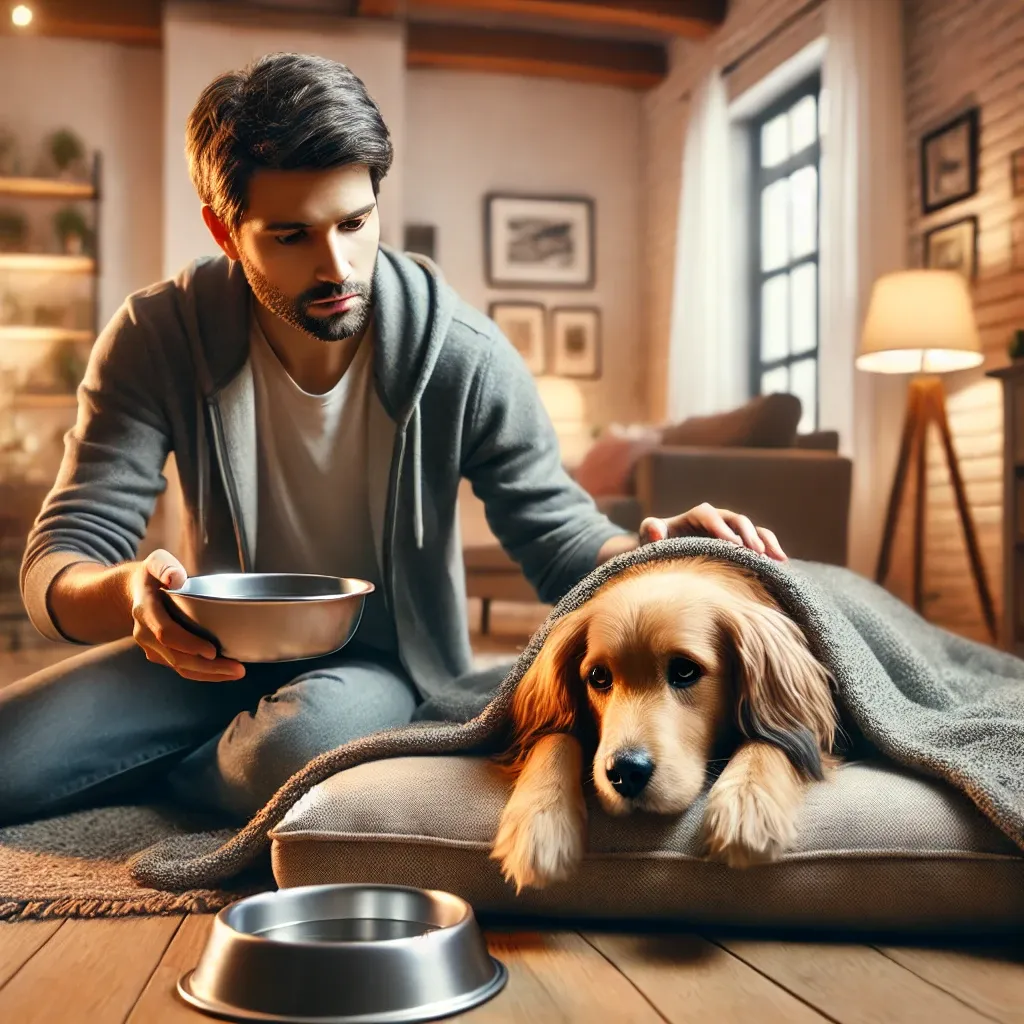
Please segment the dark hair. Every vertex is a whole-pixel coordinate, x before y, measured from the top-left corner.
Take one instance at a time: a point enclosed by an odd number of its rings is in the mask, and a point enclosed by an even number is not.
[[[263,56],[244,69],[220,75],[203,90],[189,117],[186,128],[186,153],[190,176],[200,198],[230,227],[237,227],[245,211],[249,179],[257,169],[325,169],[348,164],[367,164],[375,196],[393,160],[393,145],[379,109],[362,82],[347,66],[318,56],[280,53]]]

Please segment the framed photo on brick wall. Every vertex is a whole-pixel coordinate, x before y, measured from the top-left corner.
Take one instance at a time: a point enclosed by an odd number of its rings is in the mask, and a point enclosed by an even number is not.
[[[921,193],[923,213],[928,214],[974,195],[978,184],[979,109],[971,108],[923,137],[921,144]]]
[[[929,269],[952,270],[962,274],[968,281],[972,281],[977,273],[977,249],[978,217],[970,216],[935,228],[925,233],[924,240],[924,266]]]

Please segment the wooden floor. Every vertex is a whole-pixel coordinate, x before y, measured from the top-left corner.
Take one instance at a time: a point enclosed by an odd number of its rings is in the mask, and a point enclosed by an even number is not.
[[[1024,1024],[1024,948],[952,949],[727,939],[689,935],[632,935],[554,929],[541,931],[497,930],[486,932],[492,953],[507,965],[510,977],[505,990],[491,1002],[456,1019],[481,1024],[579,1022],[676,1022],[796,1024],[830,1021],[839,1024],[950,1024],[991,1021]],[[0,925],[0,1021],[4,1024],[114,1024],[166,1024],[209,1020],[180,1001],[174,990],[179,976],[197,963],[213,917],[203,916],[51,921]],[[522,610],[521,619],[495,620],[495,637],[474,639],[475,650],[487,659],[516,653],[544,610]],[[62,645],[0,658],[0,686],[76,650]]]
[[[480,1024],[579,1022],[679,1022],[791,1024],[831,1021],[840,1024],[954,1024],[993,1021],[1015,1024],[1024,1021],[1024,954],[761,941],[716,941],[692,935],[643,936],[569,931],[488,931],[489,948],[510,970],[507,988],[492,1001],[455,1019]],[[0,924],[0,1021],[16,1024],[167,1024],[208,1020],[181,1001],[174,990],[180,974],[196,965],[213,917],[205,916],[81,920]]]

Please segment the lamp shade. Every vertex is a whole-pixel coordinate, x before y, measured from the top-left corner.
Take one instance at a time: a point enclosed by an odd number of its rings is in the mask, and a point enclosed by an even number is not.
[[[875,282],[861,337],[856,367],[865,371],[889,373],[937,373],[967,369],[981,364],[983,358],[970,295],[964,276],[952,271],[912,270],[893,273],[881,277]]]

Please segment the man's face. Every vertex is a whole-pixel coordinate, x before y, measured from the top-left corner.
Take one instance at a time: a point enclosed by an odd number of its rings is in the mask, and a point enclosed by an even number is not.
[[[379,217],[368,168],[364,165],[347,165],[323,171],[287,170],[259,170],[250,178],[247,211],[233,239],[248,281],[258,301],[284,321],[327,343],[357,336],[367,325],[372,309],[372,280],[380,237]]]

